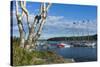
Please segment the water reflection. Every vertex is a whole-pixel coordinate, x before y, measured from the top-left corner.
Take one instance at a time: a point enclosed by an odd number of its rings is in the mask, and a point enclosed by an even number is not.
[[[73,42],[59,41],[38,41],[37,46],[37,50],[46,50],[53,51],[54,52],[55,50],[55,53],[65,58],[66,59],[67,58],[71,58],[72,60],[72,58],[77,62],[81,62],[92,61],[96,61],[97,59],[97,50],[96,45],[97,45],[96,41],[92,42],[94,41],[90,42],[86,43],[88,42]],[[57,45],[61,43],[64,43],[69,45],[72,47],[66,47],[68,48],[62,47],[58,47]]]

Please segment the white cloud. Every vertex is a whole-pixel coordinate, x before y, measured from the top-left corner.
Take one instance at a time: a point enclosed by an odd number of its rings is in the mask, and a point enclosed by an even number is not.
[[[74,28],[79,29],[77,28],[83,29],[87,29],[87,28],[91,30],[96,30],[97,26],[97,22],[93,20],[89,21],[91,22],[82,23],[82,21],[78,21],[78,23],[74,24],[72,23],[77,20],[72,20],[64,18],[66,17],[60,16],[49,16],[47,19],[47,21],[45,25],[51,26],[60,27],[57,29],[62,28],[67,28],[65,29],[70,28]]]
[[[46,22],[44,26],[44,29],[41,37],[46,37],[43,35],[47,34],[45,35],[50,34],[47,36],[49,37],[49,35],[53,35],[53,36],[56,35],[60,35],[71,34],[70,31],[76,30],[76,33],[80,31],[84,31],[83,32],[85,31],[86,34],[86,31],[84,30],[87,30],[87,26],[90,32],[91,31],[96,33],[97,31],[97,21],[95,19],[90,21],[87,25],[87,23],[82,23],[82,20],[79,20],[77,24],[73,24],[74,21],[78,21],[76,20],[67,19],[66,17],[62,16],[48,16]],[[13,30],[15,30],[14,33],[15,31],[18,32],[17,20],[16,19],[15,11],[13,11],[13,24],[16,24],[14,25],[13,26]],[[35,14],[30,14],[29,19],[30,23],[33,23]],[[26,17],[23,18],[24,26],[27,28],[27,23],[26,25],[27,21],[26,23]],[[24,29],[27,30],[28,30],[28,29]]]

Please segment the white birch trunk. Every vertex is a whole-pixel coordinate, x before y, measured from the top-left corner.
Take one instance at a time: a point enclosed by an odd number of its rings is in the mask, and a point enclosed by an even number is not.
[[[20,47],[24,48],[25,38],[23,28],[21,20],[19,16],[17,15],[18,26],[19,30],[20,38]]]
[[[16,2],[16,15],[18,23],[19,32],[20,36],[20,47],[24,47],[28,49],[32,46],[33,47],[35,47],[36,43],[40,36],[43,28],[43,26],[45,22],[47,16],[47,12],[51,4],[49,4],[46,8],[46,4],[44,2],[41,6],[41,10],[40,13],[41,17],[41,21],[37,24],[39,25],[34,26],[37,22],[38,21],[35,17],[33,23],[34,24],[30,24],[29,19],[29,13],[27,9],[26,8],[26,2],[24,1],[25,2],[21,1],[20,4],[20,6],[22,10],[22,14],[20,15],[19,16],[18,9],[18,2]],[[22,19],[25,14],[26,16],[27,22],[29,33],[28,31],[28,35],[27,40],[25,40],[24,29],[22,21]],[[38,28],[36,32],[35,29],[37,28]],[[26,42],[25,43],[25,41],[26,41]]]
[[[21,19],[22,21],[22,17],[23,16],[19,15],[18,10],[18,2],[16,2],[16,14],[17,22],[19,30],[20,38],[20,47],[24,48],[25,39],[23,26],[22,23]]]

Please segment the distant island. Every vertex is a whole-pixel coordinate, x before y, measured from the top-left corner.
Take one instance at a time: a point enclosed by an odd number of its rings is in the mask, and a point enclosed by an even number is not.
[[[47,39],[47,41],[65,41],[70,40],[68,41],[73,40],[79,40],[77,41],[84,40],[91,40],[89,41],[95,40],[96,42],[97,38],[97,34],[93,35],[87,36],[77,36],[65,37],[55,37]]]
[[[65,37],[55,37],[47,39],[40,39],[37,41],[73,41],[71,40],[77,41],[75,40],[79,41],[83,40],[88,41],[86,40],[92,41],[96,41],[97,39],[97,34],[93,35],[87,36],[77,36]],[[11,39],[18,40],[19,40],[19,37],[13,36],[15,37],[11,36]]]

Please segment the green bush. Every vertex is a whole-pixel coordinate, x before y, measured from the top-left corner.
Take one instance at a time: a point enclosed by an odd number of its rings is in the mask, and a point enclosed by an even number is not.
[[[67,61],[63,61],[65,60],[61,57],[57,55],[53,52],[49,51],[34,51],[30,52],[27,50],[23,48],[20,48],[18,44],[20,44],[16,41],[13,41],[12,46],[13,44],[13,57],[12,61],[13,59],[13,64],[11,65],[16,66],[30,65],[34,65],[45,64],[49,64],[54,63],[52,64],[57,63],[63,63]]]

